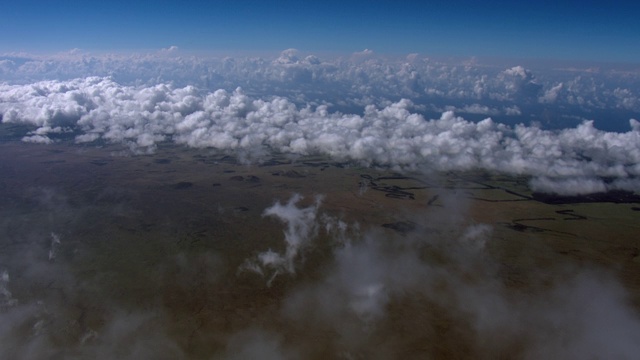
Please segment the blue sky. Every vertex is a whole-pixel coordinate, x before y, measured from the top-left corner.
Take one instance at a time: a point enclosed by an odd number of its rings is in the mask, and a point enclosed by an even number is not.
[[[406,2],[378,1],[329,1],[318,2],[288,1],[99,1],[68,1],[60,2],[24,0],[4,4],[2,12],[0,51],[60,51],[75,48],[98,51],[159,49],[174,45],[184,50],[227,51],[277,51],[293,47],[305,51],[352,52],[368,48],[380,53],[406,54],[415,52],[429,55],[518,57],[625,62],[640,62],[640,24],[637,20],[640,5],[599,1],[539,1],[534,4],[515,2],[440,1]]]

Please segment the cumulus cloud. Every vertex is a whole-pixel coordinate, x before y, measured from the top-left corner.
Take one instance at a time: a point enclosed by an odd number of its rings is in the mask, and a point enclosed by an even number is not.
[[[511,116],[517,116],[522,115],[522,113],[519,107],[515,105],[513,106],[509,106],[504,108],[504,111],[506,115]]]
[[[446,111],[451,111],[459,113],[477,114],[490,116],[493,115],[499,115],[502,113],[499,109],[491,108],[485,105],[481,105],[476,103],[469,105],[465,105],[464,107],[458,108],[454,106],[449,106],[445,107]],[[504,111],[508,114],[513,114],[513,111]]]
[[[299,62],[298,53],[299,52],[295,49],[288,49],[281,52],[279,57],[275,60],[274,61],[275,64],[284,64],[282,65],[291,64],[295,64]]]
[[[552,87],[544,92],[544,94],[540,97],[539,101],[542,103],[554,103],[558,98],[559,94],[563,87],[563,86],[562,82],[557,85]]]
[[[230,92],[221,89],[209,94],[191,86],[179,88],[166,84],[138,87],[121,85],[109,78],[90,77],[68,81],[48,81],[25,85],[0,85],[0,112],[4,123],[24,123],[36,128],[22,140],[30,142],[50,143],[56,134],[73,132],[77,142],[103,141],[123,144],[138,152],[151,152],[159,142],[169,141],[193,147],[245,152],[251,158],[258,158],[270,150],[300,154],[326,154],[338,159],[410,169],[465,170],[479,168],[540,177],[533,183],[541,189],[550,189],[568,179],[593,183],[594,179],[607,178],[634,185],[640,173],[640,135],[634,121],[630,122],[632,129],[624,133],[606,132],[595,128],[593,121],[586,121],[576,127],[553,131],[520,124],[512,127],[497,123],[488,118],[476,123],[458,117],[451,111],[444,112],[439,119],[428,119],[412,110],[414,103],[404,99],[382,108],[367,104],[362,115],[330,112],[326,105],[299,107],[285,98],[259,99],[249,97],[240,89]],[[522,78],[521,71],[513,70],[514,76]],[[488,109],[475,107],[479,111]]]
[[[284,239],[286,246],[285,252],[281,254],[270,249],[257,255],[257,259],[246,262],[244,268],[265,275],[265,271],[271,271],[269,282],[270,284],[279,273],[285,273],[294,274],[296,270],[295,267],[295,262],[299,260],[302,253],[309,245],[309,242],[316,237],[319,229],[316,220],[316,214],[321,202],[321,197],[317,197],[314,204],[305,208],[300,208],[296,205],[303,197],[296,193],[286,204],[278,202],[263,212],[263,216],[273,216],[285,223],[287,227],[284,233]]]
[[[167,48],[164,48],[160,50],[161,53],[172,54],[170,53],[175,53],[180,49],[177,46],[173,45]]]
[[[531,68],[516,64],[503,66],[472,60],[438,60],[414,54],[404,57],[385,57],[368,50],[342,56],[319,56],[292,49],[262,56],[224,56],[193,54],[171,47],[146,53],[125,53],[99,54],[77,51],[49,55],[15,54],[0,55],[0,80],[15,84],[26,84],[41,80],[67,80],[92,76],[111,77],[122,85],[155,85],[168,82],[180,87],[190,85],[209,90],[224,89],[231,92],[240,85],[249,93],[261,96],[283,96],[301,106],[308,102],[327,103],[348,108],[358,104],[358,98],[375,99],[375,104],[407,98],[420,105],[452,105],[460,108],[467,104],[477,103],[497,109],[529,104],[528,111],[539,116],[543,109],[551,107],[560,112],[579,110],[583,112],[610,109],[639,112],[640,107],[638,82],[640,75],[637,71],[622,71],[618,68],[601,67],[598,71],[572,68],[551,68],[543,64]]]

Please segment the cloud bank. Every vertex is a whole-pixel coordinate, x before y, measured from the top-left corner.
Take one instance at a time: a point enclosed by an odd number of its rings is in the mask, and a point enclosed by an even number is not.
[[[0,85],[0,111],[2,122],[26,124],[34,128],[22,140],[28,142],[49,143],[58,136],[73,134],[77,143],[106,142],[123,144],[137,152],[152,152],[158,143],[167,141],[196,148],[210,148],[239,153],[246,158],[258,161],[269,151],[297,154],[324,154],[337,159],[353,161],[368,165],[376,165],[421,171],[482,169],[531,176],[534,190],[564,194],[576,194],[613,189],[640,190],[640,122],[629,120],[630,130],[624,133],[608,132],[596,129],[592,121],[585,121],[576,127],[559,130],[545,130],[539,127],[522,125],[509,126],[495,122],[489,118],[478,122],[468,121],[451,111],[443,112],[439,118],[428,119],[416,112],[413,101],[404,99],[380,108],[373,105],[365,106],[362,115],[329,111],[326,105],[300,107],[284,97],[266,99],[249,97],[243,90],[204,92],[192,86],[177,87],[167,84],[148,86],[123,86],[110,78],[91,77],[65,81],[43,81],[25,85]],[[526,81],[528,75],[523,69],[515,69],[512,73]]]
[[[319,56],[288,49],[278,55],[250,56],[221,56],[186,53],[174,47],[147,53],[120,53],[94,54],[77,50],[52,55],[16,54],[0,54],[0,80],[15,84],[26,84],[44,80],[68,80],[93,76],[108,77],[123,85],[147,86],[170,83],[177,87],[192,86],[213,91],[220,89],[231,91],[240,86],[249,94],[260,97],[276,95],[287,98],[300,106],[307,102],[328,103],[336,107],[349,109],[374,103],[395,102],[404,97],[431,110],[437,111],[452,106],[472,114],[489,109],[494,115],[515,116],[514,112],[506,110],[517,106],[544,121],[545,111],[560,114],[580,113],[582,117],[592,118],[602,110],[618,113],[617,117],[640,112],[640,73],[637,68],[630,66],[555,64],[532,64],[526,67],[506,61],[481,62],[477,59],[434,59],[416,54],[411,54],[405,57],[382,57],[369,50],[342,56]],[[556,120],[544,125],[559,128]],[[607,125],[612,120],[598,119]]]

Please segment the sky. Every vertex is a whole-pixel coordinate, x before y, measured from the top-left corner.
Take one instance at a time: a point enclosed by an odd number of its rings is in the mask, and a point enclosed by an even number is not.
[[[640,62],[640,48],[636,47],[640,29],[640,24],[636,19],[640,6],[632,2],[612,3],[603,1],[478,2],[474,1],[332,1],[312,2],[290,1],[105,1],[71,1],[57,2],[25,0],[4,3],[2,13],[0,51],[61,51],[75,48],[94,51],[120,51],[165,48],[173,45],[186,50],[209,51],[280,51],[291,47],[305,51],[348,52],[371,49],[379,53],[401,54],[416,53],[444,56],[490,56],[518,58],[541,58],[614,62]]]

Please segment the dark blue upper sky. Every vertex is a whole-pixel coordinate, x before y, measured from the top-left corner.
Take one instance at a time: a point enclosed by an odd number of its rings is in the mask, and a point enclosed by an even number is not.
[[[369,48],[378,53],[419,53],[428,55],[485,56],[607,61],[640,62],[640,5],[599,1],[537,1],[531,4],[522,2],[436,1],[328,1],[316,2],[292,1],[99,1],[44,1],[23,0],[3,4],[2,11],[0,51],[58,51],[76,48],[101,51],[158,49],[174,45],[185,50],[240,51],[276,51],[291,48],[307,51],[353,52]]]

